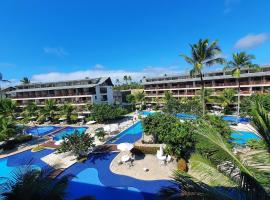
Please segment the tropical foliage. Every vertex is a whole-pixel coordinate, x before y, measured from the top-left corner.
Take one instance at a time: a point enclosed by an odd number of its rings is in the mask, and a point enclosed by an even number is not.
[[[117,119],[126,114],[127,114],[127,111],[124,109],[118,106],[111,105],[105,104],[94,104],[92,110],[92,115],[93,119],[97,121],[98,122],[103,122]]]
[[[18,134],[16,127],[16,125],[13,119],[4,117],[5,116],[0,116],[0,141],[4,141],[9,139],[13,137]]]
[[[247,97],[244,98],[241,102],[241,108],[240,106],[241,115],[245,116],[247,115],[251,115],[252,113],[252,104],[253,106],[256,102],[258,103],[262,106],[263,106],[266,111],[270,112],[270,94],[252,94],[251,96]]]
[[[254,58],[255,60],[255,56],[244,53],[246,52],[241,52],[239,53],[235,53],[234,52],[232,61],[230,61],[228,62],[226,68],[225,66],[225,70],[230,70],[232,74],[232,76],[236,78],[238,86],[238,98],[237,103],[238,105],[237,110],[237,114],[239,117],[240,111],[240,83],[241,69],[254,69],[258,68],[258,65],[253,64],[252,61]]]
[[[75,112],[75,107],[71,104],[65,104],[60,108],[60,112],[63,118],[64,117],[67,121],[67,123],[71,123],[72,120],[71,119],[75,117],[75,119],[77,115],[75,115],[74,110]]]
[[[269,153],[270,151],[270,117],[268,113],[262,105],[257,102],[252,106],[252,120],[255,128],[259,134],[263,139],[267,145]]]
[[[236,92],[235,90],[230,88],[227,88],[223,90],[221,94],[218,98],[220,102],[220,103],[224,110],[224,114],[231,114],[231,111],[229,106],[233,104],[235,101],[235,96]]]
[[[191,49],[191,56],[181,55],[185,60],[188,63],[193,67],[189,74],[192,76],[197,76],[200,78],[201,86],[201,99],[203,116],[205,113],[205,88],[203,76],[203,68],[206,66],[211,66],[215,64],[222,64],[225,62],[223,58],[220,57],[221,50],[219,46],[217,41],[214,41],[210,43],[208,39],[204,39],[204,40],[200,39],[197,44],[190,45]]]
[[[8,200],[46,200],[50,199],[55,200],[61,200],[66,199],[67,195],[66,189],[68,185],[69,180],[72,176],[68,175],[55,179],[50,178],[50,173],[52,173],[52,170],[43,169],[41,170],[28,166],[23,168],[20,168],[12,172],[11,178],[7,180],[4,184],[1,185],[1,191],[3,192],[1,195],[1,199]],[[89,200],[95,198],[85,197],[84,198]]]
[[[77,131],[74,132],[74,133],[65,137],[64,138],[62,143],[59,149],[58,150],[59,153],[66,152],[73,152],[77,157],[79,159],[83,157],[87,157],[89,151],[95,146],[93,142],[94,142],[94,138],[92,137],[88,134],[82,134]]]
[[[24,77],[19,81],[23,84],[29,84],[30,82],[30,80],[26,77]]]

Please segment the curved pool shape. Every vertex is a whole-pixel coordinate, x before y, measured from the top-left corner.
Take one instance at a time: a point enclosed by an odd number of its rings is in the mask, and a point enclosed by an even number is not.
[[[254,133],[252,132],[240,131],[236,131],[238,132],[233,132],[231,135],[232,141],[237,144],[240,145],[244,145],[248,142],[247,141],[251,139],[260,140],[261,138]]]
[[[76,130],[77,132],[78,130],[79,134],[84,134],[88,127],[66,127],[65,129],[61,130],[54,135],[53,140],[58,141],[58,140],[62,140],[65,136],[71,135],[75,133]]]
[[[53,150],[48,149],[37,152],[31,152],[31,150],[28,150],[5,158],[1,158],[0,161],[0,184],[5,182],[8,180],[7,179],[11,178],[12,172],[20,167],[30,166],[31,167],[40,169],[45,167],[49,169],[51,168],[51,167],[41,160],[41,158],[55,151]]]
[[[149,116],[157,113],[159,112],[147,111],[140,111],[139,113],[140,115]]]
[[[246,117],[229,116],[223,116],[222,119],[229,122],[240,123],[248,123],[250,122],[250,118]]]
[[[119,144],[125,142],[133,143],[140,139],[142,136],[143,129],[142,127],[142,123],[140,122],[138,122],[136,123],[130,127],[114,137],[109,141],[108,140],[107,144]]]
[[[37,136],[43,136],[48,134],[59,129],[60,129],[60,127],[54,126],[38,126],[34,127],[30,127],[25,130],[26,133],[30,135]]]

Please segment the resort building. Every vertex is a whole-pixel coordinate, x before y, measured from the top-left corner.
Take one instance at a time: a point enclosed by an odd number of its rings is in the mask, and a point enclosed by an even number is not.
[[[40,106],[44,105],[45,101],[49,99],[55,99],[58,104],[70,103],[77,106],[94,103],[104,103],[113,104],[113,85],[110,77],[100,77],[102,78],[85,79],[79,80],[65,81],[53,82],[41,83],[37,83],[23,84],[15,86],[13,90],[6,92],[6,96],[12,99],[18,103],[18,105],[23,106],[30,102],[35,102]]]
[[[160,98],[164,97],[165,91],[171,91],[174,97],[178,98],[187,97],[193,97],[199,93],[197,91],[201,89],[200,78],[198,77],[192,77],[188,74],[184,74],[180,75],[158,77],[145,78],[143,82],[147,102],[152,102],[152,100],[156,98]],[[270,92],[270,66],[265,66],[259,69],[261,70],[248,69],[244,69],[241,71],[240,86],[241,91],[240,93],[241,97],[248,96],[254,93],[266,93]],[[217,96],[226,88],[238,88],[237,79],[232,76],[230,71],[212,71],[204,74],[205,88],[213,89],[214,92],[213,95]]]

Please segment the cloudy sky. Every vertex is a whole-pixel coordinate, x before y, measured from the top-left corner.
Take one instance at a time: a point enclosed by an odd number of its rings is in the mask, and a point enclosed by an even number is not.
[[[188,72],[190,67],[178,54],[189,54],[189,44],[195,43],[200,38],[218,39],[222,50],[222,54],[226,59],[230,59],[233,52],[244,51],[256,55],[256,64],[270,64],[270,11],[270,0],[264,0],[257,1],[251,0],[125,0],[33,0],[9,0],[0,2],[0,71],[6,79],[11,80],[13,84],[17,83],[22,77],[27,76],[33,81],[53,81],[88,77],[107,76],[121,79],[125,75],[131,75],[134,79],[138,80],[145,76],[150,76]],[[219,68],[222,66],[215,66],[211,69]]]

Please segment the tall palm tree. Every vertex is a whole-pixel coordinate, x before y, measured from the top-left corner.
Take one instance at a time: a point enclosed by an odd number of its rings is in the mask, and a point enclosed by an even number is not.
[[[49,99],[45,101],[45,105],[41,112],[42,112],[42,114],[43,116],[51,121],[55,120],[54,119],[54,117],[57,111],[57,108],[55,100],[51,99]]]
[[[128,76],[128,80],[130,81],[130,85],[132,81],[132,77],[130,76]]]
[[[4,74],[0,73],[0,98],[2,98],[2,92],[1,83],[6,83],[11,81],[3,79],[3,75]]]
[[[221,103],[221,105],[224,109],[225,113],[228,109],[229,105],[231,105],[235,100],[235,96],[236,92],[235,89],[229,88],[227,88],[223,90],[221,94],[218,98],[218,99]]]
[[[62,176],[61,178],[53,179],[49,176],[52,170],[45,170],[47,169],[38,170],[32,167],[27,166],[27,167],[20,168],[12,172],[11,178],[6,181],[2,186],[2,190],[4,191],[1,196],[5,200],[38,200],[36,199],[42,200],[46,200],[50,199],[57,200],[62,200],[68,198],[66,190],[69,182],[69,179],[73,177],[70,175]],[[81,199],[95,199],[89,196]]]
[[[237,116],[239,116],[240,112],[240,81],[239,81],[241,74],[241,69],[244,69],[259,68],[259,66],[255,64],[252,63],[252,60],[256,58],[255,57],[254,55],[246,54],[245,52],[241,52],[239,53],[235,53],[234,52],[232,61],[229,61],[224,69],[225,70],[230,70],[232,74],[232,76],[236,78],[238,86],[238,90],[237,111]]]
[[[262,105],[257,102],[255,102],[255,103],[252,107],[252,119],[254,126],[254,127],[259,134],[263,139],[267,145],[268,149],[268,152],[270,152],[270,117],[268,114],[268,113]]]
[[[118,79],[116,79],[116,84],[119,85],[120,84],[120,80]]]
[[[6,99],[8,98],[4,99],[0,99],[0,114],[4,115],[2,116],[10,117],[14,119],[15,119],[16,116],[17,104],[16,102],[10,99]]]
[[[31,116],[36,116],[38,113],[38,107],[36,103],[34,102],[29,102],[25,107],[22,114],[26,116],[28,118],[33,117]]]
[[[143,91],[142,92],[138,92],[134,94],[135,99],[136,103],[139,103],[140,105],[140,109],[142,109],[142,105],[145,99],[145,95]]]
[[[29,84],[30,82],[30,80],[26,77],[24,77],[19,81],[23,84]]]
[[[74,112],[75,108],[72,104],[64,104],[61,108],[61,114],[64,115],[67,120],[68,123],[72,122],[71,121],[71,117]]]
[[[182,54],[180,56],[184,58],[187,63],[192,64],[193,68],[190,72],[191,77],[192,76],[199,76],[201,84],[201,88],[202,92],[201,99],[203,110],[203,116],[205,113],[205,102],[204,95],[205,97],[204,87],[205,89],[203,75],[203,70],[205,66],[211,66],[215,64],[222,64],[226,61],[221,57],[219,56],[221,52],[221,50],[216,40],[209,44],[209,40],[207,39],[200,39],[197,44],[190,45],[191,49],[191,55],[190,57]]]
[[[126,74],[123,78],[123,79],[126,83],[127,86],[128,83],[128,76]]]

